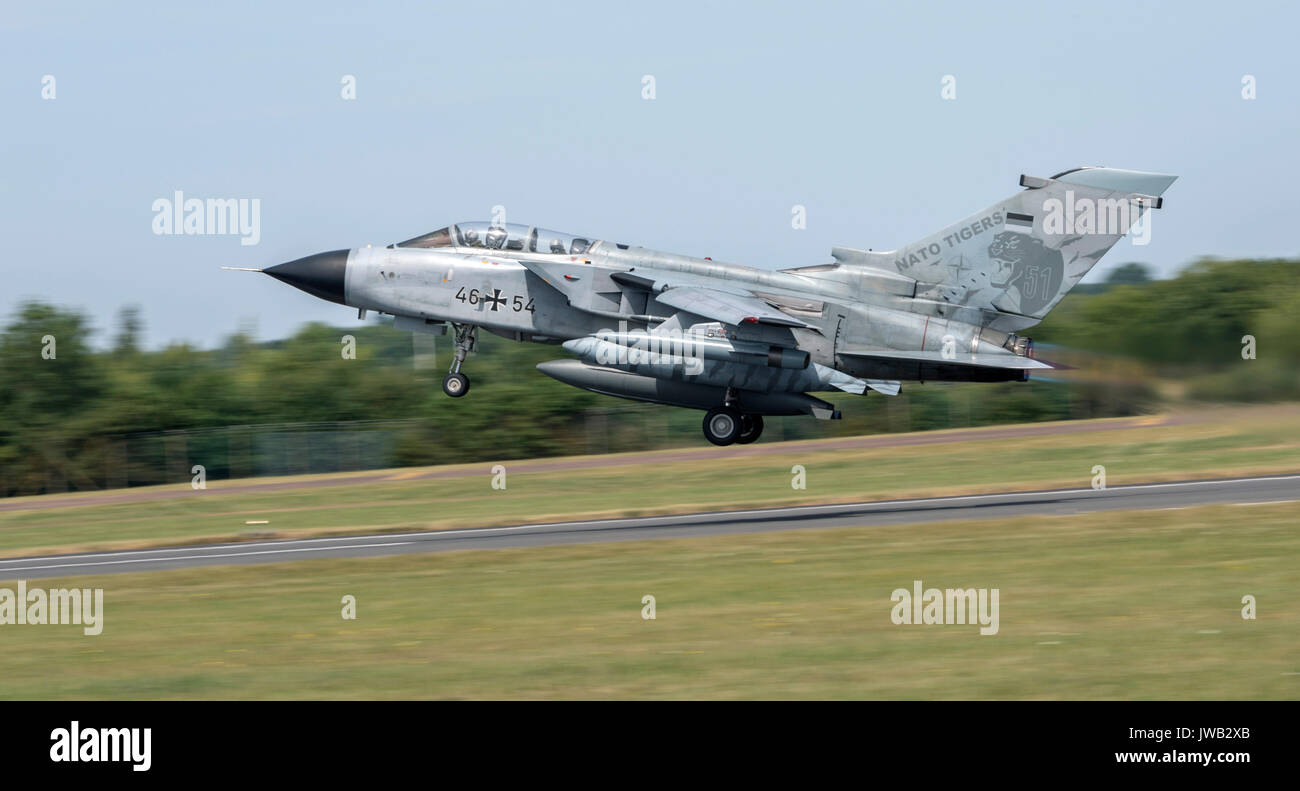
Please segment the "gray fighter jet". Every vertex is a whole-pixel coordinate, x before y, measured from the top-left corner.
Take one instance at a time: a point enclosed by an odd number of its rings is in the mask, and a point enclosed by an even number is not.
[[[463,366],[481,328],[513,340],[558,344],[577,357],[541,363],[538,370],[566,384],[617,397],[704,410],[703,434],[716,445],[753,442],[763,432],[763,416],[807,414],[822,420],[840,417],[834,406],[809,392],[896,395],[903,381],[1024,382],[1033,370],[1053,367],[1034,358],[1032,341],[1019,333],[1038,323],[1135,223],[1144,229],[1175,176],[1102,168],[1076,168],[1048,178],[1020,177],[1021,190],[999,203],[895,251],[880,252],[834,247],[831,262],[774,272],[525,226],[479,222],[451,225],[397,244],[320,253],[262,270],[321,299],[394,316],[396,328],[454,336],[455,354],[442,388],[450,397],[464,397],[471,387]]]

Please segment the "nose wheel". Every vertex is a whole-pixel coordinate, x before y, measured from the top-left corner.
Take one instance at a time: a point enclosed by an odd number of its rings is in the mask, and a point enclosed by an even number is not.
[[[442,388],[445,394],[451,397],[456,398],[463,396],[469,391],[470,386],[470,382],[468,378],[465,374],[458,372],[447,374],[442,383]]]
[[[445,394],[454,398],[462,397],[469,391],[470,383],[468,376],[461,372],[461,367],[468,353],[474,349],[477,337],[477,327],[466,325],[454,325],[455,335],[455,351],[449,373],[443,380],[442,387]]]

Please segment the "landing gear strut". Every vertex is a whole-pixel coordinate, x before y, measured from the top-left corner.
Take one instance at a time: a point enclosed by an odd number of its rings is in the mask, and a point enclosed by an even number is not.
[[[477,337],[477,327],[468,325],[453,325],[455,333],[455,351],[449,374],[443,379],[442,388],[448,396],[456,398],[464,396],[470,389],[470,380],[460,369],[468,353],[474,349]]]

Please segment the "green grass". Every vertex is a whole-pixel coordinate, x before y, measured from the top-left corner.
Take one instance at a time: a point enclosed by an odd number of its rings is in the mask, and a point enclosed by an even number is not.
[[[397,480],[411,471],[396,471],[362,484],[258,493],[222,493],[223,481],[211,481],[207,492],[191,493],[188,486],[165,487],[191,496],[148,502],[0,512],[0,556],[239,539],[254,531],[290,536],[481,526],[537,521],[991,491],[1089,485],[1094,464],[1106,466],[1109,485],[1152,480],[1300,471],[1300,407],[1199,412],[1187,423],[1015,439],[980,439],[987,429],[951,432],[964,442],[870,449],[846,449],[836,442],[779,444],[780,453],[745,458],[732,449],[699,448],[682,460],[663,460],[677,451],[639,454],[629,466],[609,466],[609,461],[629,457],[589,457],[583,469],[547,472],[536,468],[557,460],[506,462],[508,489],[491,489],[490,463],[455,469],[462,477],[422,480]],[[791,467],[797,464],[806,468],[807,489],[791,488]],[[250,520],[269,520],[269,525],[248,527]]]
[[[105,630],[92,638],[73,626],[0,626],[0,698],[325,698],[515,698],[1300,699],[1300,633],[1297,504],[1274,504],[830,530],[228,567],[31,582],[42,587],[103,586]],[[916,579],[931,587],[986,587],[1000,590],[1000,632],[982,637],[974,626],[892,625],[890,593]],[[340,599],[347,593],[358,597],[358,619],[342,620]],[[1242,620],[1240,598],[1249,593],[1258,600],[1258,620]],[[657,597],[657,620],[641,620],[642,595]]]

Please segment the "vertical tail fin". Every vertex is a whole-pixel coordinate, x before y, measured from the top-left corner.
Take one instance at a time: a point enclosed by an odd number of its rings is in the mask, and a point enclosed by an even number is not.
[[[890,253],[864,253],[837,247],[836,258],[897,272],[917,281],[916,298],[1006,314],[1023,319],[1018,323],[1028,326],[1045,316],[1134,224],[1148,219],[1150,210],[1161,207],[1161,195],[1174,181],[1176,176],[1103,168],[1078,168],[1046,179],[1021,176],[1023,190],[973,216]],[[1143,222],[1143,234],[1150,228]]]

